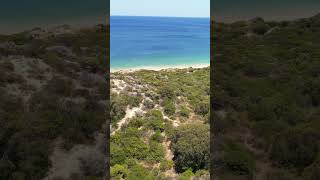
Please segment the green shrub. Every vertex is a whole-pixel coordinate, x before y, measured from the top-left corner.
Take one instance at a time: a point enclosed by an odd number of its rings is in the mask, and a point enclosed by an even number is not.
[[[191,180],[191,179],[194,175],[194,174],[191,169],[189,169],[187,170],[181,174],[179,176],[179,180]]]
[[[306,167],[303,171],[303,176],[304,180],[316,180],[320,179],[320,155],[318,155],[318,157],[310,166]]]
[[[21,84],[25,83],[25,79],[20,75],[15,73],[2,71],[1,70],[0,68],[0,86],[6,86],[8,84],[15,84],[13,83]]]
[[[65,63],[64,62],[59,56],[56,52],[50,51],[46,51],[46,53],[42,55],[40,55],[40,58],[44,60],[44,62],[50,66],[56,71],[61,73],[65,73],[66,71]]]
[[[9,156],[4,155],[0,160],[0,172],[1,172],[0,174],[2,178],[6,179],[10,179],[11,175],[14,171],[15,170],[15,166],[13,162],[7,157]]]
[[[254,21],[251,26],[252,31],[257,34],[259,35],[263,35],[264,34],[268,31],[269,27],[268,24],[265,23],[263,19],[258,18],[255,20]]]
[[[154,108],[155,104],[152,100],[147,100],[149,99],[145,100],[143,104],[147,109],[151,109]]]
[[[101,152],[98,150],[92,150],[87,152],[83,154],[79,158],[80,163],[80,167],[81,173],[87,177],[101,177],[104,175],[105,161],[105,155]]]
[[[156,180],[156,178],[152,173],[151,171],[145,168],[140,165],[136,165],[131,168],[127,178],[129,180]]]
[[[166,122],[164,126],[164,130],[166,134],[168,137],[172,137],[174,133],[174,128],[171,121],[167,121],[169,122]]]
[[[291,170],[283,169],[278,169],[274,170],[270,170],[265,174],[264,179],[265,180],[286,180],[297,179],[297,178],[294,174],[289,171]]]
[[[2,71],[13,72],[15,68],[13,64],[12,63],[8,61],[9,62],[4,62],[0,63],[0,70]]]
[[[284,166],[290,167],[303,168],[310,165],[316,158],[318,154],[319,150],[319,139],[320,135],[317,131],[307,128],[303,128],[299,129],[290,129],[279,134],[275,137],[271,147],[270,156],[274,161]]]
[[[174,132],[171,138],[172,142],[172,147],[174,155],[175,167],[178,172],[182,172],[190,168],[195,171],[208,168],[209,164],[209,153],[210,155],[209,146],[209,126],[205,125],[201,123],[193,123],[179,126]]]
[[[111,96],[110,111],[111,122],[112,124],[116,124],[120,119],[124,118],[126,112],[126,108],[127,106],[123,100],[118,96]]]
[[[24,32],[16,33],[9,36],[9,41],[13,41],[15,44],[20,45],[27,44],[25,43],[30,42],[31,38],[30,33],[29,35],[26,31]]]
[[[110,165],[112,166],[118,164],[124,164],[127,157],[126,158],[126,154],[122,147],[121,147],[118,145],[114,143],[110,143]]]
[[[164,149],[161,143],[156,142],[154,141],[150,141],[149,144],[149,150],[147,154],[148,154],[147,156],[147,160],[150,162],[154,163],[156,162],[160,162],[164,157]]]
[[[161,111],[157,110],[150,110],[152,111],[148,111],[146,115],[147,118],[150,119],[161,119],[162,121],[163,117]]]
[[[275,102],[269,99],[265,99],[256,105],[251,105],[249,108],[249,117],[251,120],[260,121],[272,121],[276,119],[277,117],[275,112],[275,108],[276,108]]]
[[[161,112],[162,111],[156,110],[152,110],[148,112],[147,112],[146,116],[147,126],[151,128],[156,131],[158,130],[162,132],[164,129],[163,116]]]
[[[232,128],[233,124],[232,119],[230,118],[223,117],[226,115],[218,115],[218,113],[214,112],[212,117],[213,121],[214,122],[212,126],[214,134],[217,135],[225,133],[230,129]],[[225,112],[221,112],[224,114],[225,114]]]
[[[145,125],[146,122],[145,119],[141,118],[137,117],[139,118],[134,118],[130,120],[127,126],[128,127],[132,127],[139,128]]]
[[[166,99],[163,101],[164,113],[170,116],[175,114],[176,109],[175,106],[174,101],[173,101],[169,99]]]
[[[121,165],[117,164],[113,166],[110,169],[110,174],[111,178],[120,179],[126,179],[128,175],[129,171],[127,166],[125,165]]]
[[[115,164],[117,162],[123,162],[123,157],[129,158],[133,158],[143,160],[147,158],[149,154],[149,147],[147,143],[146,145],[142,139],[141,140],[142,133],[136,128],[135,128],[130,127],[119,133],[117,133],[111,137],[111,144],[113,147],[111,148],[112,152],[112,153],[116,153],[115,155],[111,154],[111,162],[113,163],[112,157],[114,157]],[[123,153],[121,150],[118,157],[116,150],[118,149],[123,149]]]
[[[237,174],[243,175],[244,174],[252,175],[254,173],[255,169],[254,157],[246,152],[242,151],[232,150],[225,152],[224,157],[224,162],[228,168]]]
[[[173,167],[174,163],[172,160],[164,160],[160,162],[160,169],[161,171],[165,171],[169,170]]]
[[[180,111],[179,112],[180,115],[187,118],[189,117],[189,113],[190,113],[188,109],[185,107],[181,107]]]
[[[127,157],[130,157],[140,159],[146,159],[146,158],[148,155],[148,145],[145,144],[141,139],[134,137],[132,138],[125,138],[123,141],[123,142],[125,145],[123,147]]]
[[[203,116],[204,116],[209,113],[209,101],[207,102],[200,102],[196,104],[195,105],[195,113],[200,115]]]
[[[56,76],[51,79],[46,86],[46,89],[50,92],[58,95],[67,96],[71,96],[75,86],[72,81],[71,79],[66,79],[59,77]]]
[[[175,92],[174,88],[168,85],[163,85],[165,86],[161,86],[159,89],[159,93],[161,98],[163,99],[167,98],[168,99],[174,99],[175,97]]]
[[[156,133],[151,136],[150,140],[155,141],[159,143],[161,143],[164,139],[164,137],[162,136],[160,131],[157,131]]]
[[[138,107],[140,103],[142,100],[142,98],[137,96],[126,96],[126,99],[127,103],[126,104],[132,107]]]

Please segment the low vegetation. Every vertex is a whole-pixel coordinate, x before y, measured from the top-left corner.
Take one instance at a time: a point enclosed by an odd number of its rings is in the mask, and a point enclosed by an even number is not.
[[[54,154],[61,151],[67,153],[76,146],[95,147],[96,135],[102,133],[102,126],[105,122],[106,98],[105,91],[101,91],[102,85],[106,89],[107,83],[104,74],[105,63],[104,59],[105,49],[104,41],[107,33],[105,26],[99,25],[91,28],[61,32],[35,29],[16,34],[0,36],[0,169],[0,179],[11,180],[22,180],[32,179],[39,180],[47,177],[51,179],[67,178],[76,179],[99,179],[103,178],[104,159],[103,150],[98,149],[94,152],[100,160],[96,161],[93,157],[85,152],[79,155],[81,159],[74,160],[81,170],[74,172],[64,169],[69,167],[55,167],[59,160],[54,158]],[[55,170],[50,169],[63,170],[68,173],[61,177]]]
[[[143,70],[132,72],[117,72],[112,74],[111,79],[112,86],[111,93],[111,111],[114,115],[112,119],[111,152],[111,179],[126,179],[130,180],[141,179],[166,179],[170,178],[181,179],[189,179],[193,177],[197,177],[201,179],[209,179],[209,125],[206,117],[209,117],[209,68],[197,69],[188,68],[190,69],[180,69],[156,71],[151,71]],[[131,99],[137,99],[136,103],[132,104],[128,97],[129,95]]]
[[[215,139],[213,161],[215,165],[214,176],[220,179],[298,179],[318,179],[320,175],[316,173],[317,161],[320,151],[319,101],[320,87],[319,59],[320,15],[312,17],[293,21],[275,22],[269,22],[259,18],[248,21],[244,21],[227,24],[214,22],[211,37],[214,66],[212,70],[212,105],[214,122],[213,126]]]

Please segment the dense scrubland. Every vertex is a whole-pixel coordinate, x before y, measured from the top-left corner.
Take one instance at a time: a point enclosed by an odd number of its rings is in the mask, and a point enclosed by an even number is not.
[[[107,82],[105,78],[106,66],[106,38],[107,28],[103,25],[98,25],[94,27],[78,30],[65,26],[61,26],[46,30],[38,28],[20,33],[9,35],[0,35],[0,180],[36,180],[45,178],[54,179],[102,179],[104,168],[104,154],[105,144],[103,136],[103,125],[106,120],[105,112],[108,98],[106,94]]]
[[[116,72],[111,74],[111,128],[112,130],[110,143],[111,153],[111,170],[110,174],[112,179],[129,179],[127,180],[177,179],[186,180],[192,178],[209,179],[209,146],[210,142],[209,137],[209,97],[210,92],[209,79],[209,67],[200,69],[191,68],[185,69],[170,69],[158,71],[144,70],[132,72]]]
[[[320,179],[320,63],[320,15],[294,21],[268,22],[258,18],[248,21],[242,21],[229,24],[212,22],[211,38],[213,67],[212,71],[212,99],[214,143],[213,166],[214,172],[213,176],[220,180],[243,179],[272,180],[283,180],[296,179],[313,180]]]
[[[229,24],[213,22],[211,41],[213,61],[212,73],[212,98],[214,145],[213,161],[210,165],[215,169],[212,175],[221,180],[236,179],[257,179],[268,180],[303,179],[308,180],[319,179],[320,165],[319,143],[320,137],[320,60],[320,15],[295,21],[267,22],[260,18]],[[50,32],[39,29],[11,35],[0,35],[0,179],[9,180],[54,178],[60,179],[70,175],[69,179],[102,179],[104,167],[104,150],[107,146],[103,136],[103,128],[106,118],[107,97],[105,91],[107,84],[105,77],[105,26],[96,27],[75,32],[67,27],[60,27]],[[190,69],[154,71],[143,70],[130,73],[115,73],[111,75],[111,147],[110,174],[113,179],[165,179],[172,178],[183,179],[198,178],[207,179],[209,164],[209,68],[199,69]]]

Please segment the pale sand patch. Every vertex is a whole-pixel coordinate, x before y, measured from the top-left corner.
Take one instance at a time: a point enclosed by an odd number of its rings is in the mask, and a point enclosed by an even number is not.
[[[113,79],[112,81],[115,87],[116,85],[116,88],[111,88],[111,92],[117,93],[119,95],[122,90],[124,90],[125,87],[127,87],[127,85],[125,81],[116,79]]]
[[[27,57],[23,56],[13,55],[15,56],[9,56],[6,60],[10,61],[14,66],[14,71],[25,79],[27,83],[28,84],[34,87],[38,90],[40,90],[42,86],[46,84],[46,82],[53,78],[51,67],[46,64],[42,59],[32,58]],[[34,77],[32,77],[32,73],[33,71],[38,72],[42,72],[41,74],[43,77],[43,79],[37,79]]]
[[[127,124],[129,120],[136,116],[140,114],[145,114],[146,112],[144,109],[144,104],[146,97],[144,93],[141,93],[141,94],[143,98],[142,102],[139,105],[139,107],[135,107],[131,108],[128,106],[127,106],[125,114],[125,117],[120,120],[117,124],[118,125],[117,129],[113,130],[112,125],[110,125],[111,133],[112,131],[111,135],[113,135],[122,128],[123,125]],[[140,88],[144,88],[146,86],[140,85],[136,85],[138,86],[133,87],[123,80],[116,79],[112,79],[112,81],[114,85],[116,88],[111,88],[112,92],[114,92],[118,94],[122,91],[127,87],[132,87],[134,91],[138,91]],[[134,93],[133,91],[132,93]]]
[[[129,73],[142,70],[146,70],[161,71],[165,70],[166,71],[170,71],[179,69],[194,68],[203,68],[208,67],[211,65],[209,64],[193,64],[189,65],[184,65],[162,66],[146,66],[131,68],[111,68],[111,70],[109,70],[113,73],[114,72],[125,73]]]
[[[96,163],[101,159],[103,162],[104,155],[102,151],[104,145],[105,147],[105,137],[103,133],[98,133],[95,138],[95,143],[92,145],[78,144],[73,146],[71,150],[66,150],[61,147],[62,143],[63,142],[61,138],[57,139],[54,145],[55,145],[53,153],[49,156],[52,163],[52,167],[50,168],[49,173],[47,177],[43,178],[43,180],[51,180],[58,177],[63,179],[67,179],[73,174],[81,174],[82,172],[81,167],[81,163],[80,158],[87,158],[89,154]],[[97,164],[92,164],[93,167]]]
[[[180,121],[175,120],[177,119],[172,119],[166,115],[165,116],[164,109],[164,108],[158,104],[156,104],[155,109],[156,109],[160,110],[163,116],[163,119],[166,119],[172,122],[173,127],[175,127],[175,128],[180,126]]]
[[[126,84],[126,82],[122,80],[115,79],[111,80],[113,81],[115,86],[118,86],[116,87],[122,90],[125,88]]]
[[[111,135],[113,135],[122,128],[122,126],[128,122],[128,120],[129,120],[136,116],[138,112],[139,113],[144,113],[142,114],[146,113],[143,109],[143,102],[139,104],[139,107],[129,108],[129,105],[126,110],[126,114],[124,118],[120,120],[117,124],[118,125],[117,129],[112,132]]]

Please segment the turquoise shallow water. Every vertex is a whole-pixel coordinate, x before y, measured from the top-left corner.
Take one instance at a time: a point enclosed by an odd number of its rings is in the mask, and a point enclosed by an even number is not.
[[[112,16],[110,23],[111,30],[110,49],[111,69],[121,69],[151,67],[162,67],[191,66],[197,64],[209,64],[210,60],[210,23],[209,18],[187,18],[165,17],[139,17],[117,16]]]

